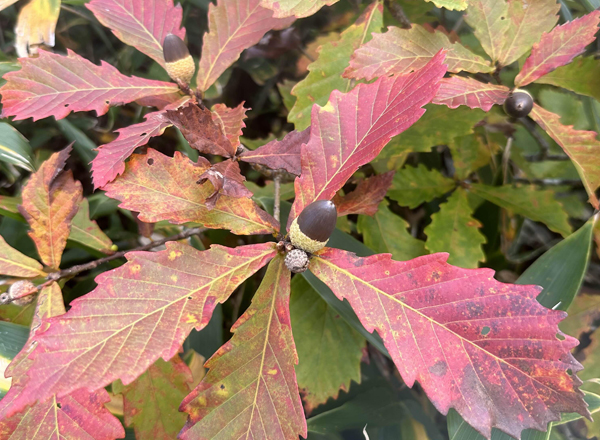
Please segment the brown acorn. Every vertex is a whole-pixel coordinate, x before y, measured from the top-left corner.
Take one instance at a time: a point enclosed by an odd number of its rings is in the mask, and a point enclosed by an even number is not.
[[[163,53],[165,61],[165,67],[170,77],[177,82],[187,86],[190,82],[195,72],[195,64],[189,52],[188,48],[181,38],[173,34],[168,34],[165,38],[163,44]]]
[[[333,202],[326,200],[318,200],[306,206],[297,218],[292,223],[289,234],[291,243],[297,248],[301,249],[309,253],[314,253],[322,249],[327,243],[336,225],[337,217],[337,209]]]
[[[506,99],[503,106],[506,114],[514,118],[521,118],[527,116],[531,111],[533,107],[533,99],[531,95],[527,92],[521,89],[517,89],[510,93],[510,95]]]

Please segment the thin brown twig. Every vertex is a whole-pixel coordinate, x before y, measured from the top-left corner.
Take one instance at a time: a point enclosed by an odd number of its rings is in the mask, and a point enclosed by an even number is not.
[[[397,3],[392,0],[384,0],[384,4],[388,9],[390,13],[400,24],[402,28],[407,29],[411,29],[412,25],[410,20],[405,13],[401,5]]]
[[[569,160],[569,157],[565,155],[550,155],[549,153],[550,147],[547,141],[537,129],[537,125],[534,121],[527,117],[518,119],[523,126],[537,142],[540,148],[540,152],[536,155],[524,157],[528,162],[538,162],[546,160],[553,160],[557,161],[564,160]]]
[[[280,221],[280,191],[281,177],[279,173],[277,173],[274,177],[274,212],[273,212],[275,220],[279,223]]]

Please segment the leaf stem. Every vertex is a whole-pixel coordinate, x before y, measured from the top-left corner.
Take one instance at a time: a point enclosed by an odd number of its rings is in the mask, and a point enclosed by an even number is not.
[[[276,173],[274,177],[274,217],[279,224],[280,221],[280,185],[281,177],[279,173]]]
[[[569,160],[569,157],[565,155],[550,155],[549,153],[550,147],[547,141],[541,134],[537,129],[537,124],[527,117],[518,119],[523,126],[537,142],[540,148],[540,152],[536,155],[526,157],[526,160],[532,162],[538,162],[546,160],[553,160],[557,161],[564,160]]]

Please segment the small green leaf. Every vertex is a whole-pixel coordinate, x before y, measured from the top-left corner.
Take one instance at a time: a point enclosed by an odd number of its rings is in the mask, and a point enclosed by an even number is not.
[[[455,177],[461,180],[465,179],[473,172],[489,163],[493,154],[496,153],[494,147],[498,144],[490,143],[485,144],[481,138],[476,134],[457,137],[447,144],[451,152],[455,171]]]
[[[35,171],[32,154],[33,154],[32,149],[27,139],[23,136],[17,130],[7,123],[3,122],[0,122],[0,160],[4,162],[9,163],[30,171]]]
[[[589,96],[594,98],[600,101],[600,81],[597,79],[600,78],[600,60],[591,57],[578,57],[569,64],[560,67],[536,80],[537,83],[549,84],[569,90],[579,94]]]
[[[406,167],[396,173],[394,177],[391,189],[388,192],[388,196],[399,203],[402,206],[407,206],[412,209],[424,203],[432,200],[445,194],[455,188],[456,184],[453,180],[443,176],[439,171],[434,169],[428,170],[422,163],[415,167]]]
[[[89,208],[89,202],[85,197],[80,204],[78,211],[72,221],[70,233],[68,239],[100,252],[108,254],[112,254],[112,242],[99,227],[96,222],[90,219]]]

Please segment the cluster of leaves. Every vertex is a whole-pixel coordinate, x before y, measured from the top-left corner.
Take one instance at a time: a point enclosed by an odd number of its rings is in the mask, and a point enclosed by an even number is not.
[[[233,74],[230,66],[260,57],[275,59],[295,44],[289,34],[324,6],[341,7],[328,0],[219,0],[208,5],[208,31],[202,40],[202,54],[192,87],[145,76],[127,76],[108,63],[97,65],[68,48],[66,55],[40,50],[36,58],[21,58],[0,90],[3,116],[17,120],[53,118],[62,124],[71,112],[95,111],[99,118],[121,104],[156,108],[93,151],[83,148],[90,139],[71,123],[60,125],[80,156],[90,155],[93,187],[106,192],[83,198],[88,169],[78,181],[68,166],[72,146],[35,160],[29,142],[5,122],[2,160],[32,172],[19,194],[0,196],[0,211],[7,216],[0,225],[0,272],[13,287],[21,280],[32,280],[39,292],[34,304],[0,308],[0,316],[14,326],[29,324],[31,330],[3,374],[13,382],[0,402],[0,439],[72,438],[113,439],[126,435],[118,413],[139,438],[223,439],[250,438],[290,440],[305,437],[341,438],[331,426],[361,430],[372,421],[366,407],[381,417],[373,426],[382,439],[390,426],[419,437],[440,435],[413,396],[399,399],[400,380],[410,388],[417,381],[437,411],[447,415],[450,435],[533,437],[600,409],[600,396],[579,390],[581,365],[571,352],[579,341],[568,334],[590,334],[598,325],[598,300],[577,294],[586,270],[596,218],[574,190],[558,202],[555,190],[531,184],[578,178],[593,209],[599,209],[600,153],[596,121],[563,125],[572,115],[561,110],[564,102],[582,104],[571,95],[544,98],[547,88],[531,89],[538,99],[529,119],[509,120],[497,110],[515,87],[547,83],[586,96],[592,113],[600,108],[598,86],[584,80],[600,70],[593,57],[579,57],[596,38],[600,10],[557,26],[559,5],[553,0],[446,0],[364,4],[361,13],[343,13],[338,25],[346,29],[323,36],[303,52],[316,57],[300,81],[285,80],[276,86],[295,129],[267,141],[242,138],[250,109],[244,102],[208,104]],[[93,0],[84,6],[119,39],[165,67],[161,43],[169,33],[185,39],[183,7],[168,0]],[[333,200],[338,210],[338,228],[328,246],[311,257],[309,273],[291,277],[278,242],[301,211],[315,200]],[[108,203],[112,222],[121,222],[111,198],[119,202],[119,214],[139,227],[140,234],[179,232],[178,239],[206,231],[206,242],[167,241],[164,250],[128,252],[123,265],[100,271],[78,294],[68,278],[116,259],[115,227],[100,228],[90,215]],[[509,254],[530,227],[546,237],[564,236],[513,284],[497,281],[491,268],[515,268]],[[206,374],[195,356],[178,356],[194,336],[206,334],[223,307],[235,300],[230,340],[210,352]],[[340,394],[374,374],[360,363],[368,355],[386,379],[347,401]],[[72,267],[65,251],[69,242],[106,257],[82,268]],[[21,248],[2,228],[8,218],[27,226],[36,250]],[[460,36],[431,14],[457,10],[456,30],[464,19],[474,32]],[[171,126],[180,135],[181,150],[149,148]],[[593,351],[596,341],[575,354],[593,368],[584,370],[583,379],[599,377]],[[389,25],[402,5],[416,17],[410,27]],[[255,290],[240,313],[244,290]],[[263,188],[245,179],[274,180]],[[576,314],[561,323],[572,301]],[[335,410],[318,409],[332,397]],[[216,229],[231,231],[236,237],[214,234]],[[279,77],[266,78],[273,89]],[[260,281],[252,276],[267,267]],[[573,234],[571,224],[584,224]]]

